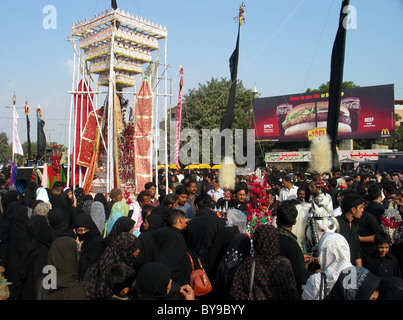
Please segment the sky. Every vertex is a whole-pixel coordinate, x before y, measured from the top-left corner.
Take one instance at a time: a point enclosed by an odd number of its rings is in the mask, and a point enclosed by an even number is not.
[[[67,145],[69,116],[71,101],[72,78],[74,52],[69,41],[73,22],[92,17],[110,8],[111,0],[22,0],[6,1],[2,0],[0,4],[2,14],[0,40],[0,132],[7,132],[11,143],[12,131],[12,96],[16,94],[16,104],[20,119],[18,126],[19,138],[24,143],[27,139],[25,117],[23,108],[27,100],[30,108],[31,130],[31,141],[36,141],[36,129],[35,107],[41,106],[47,140]],[[309,88],[314,89],[329,81],[331,52],[338,25],[341,0],[245,0],[245,23],[241,26],[238,78],[248,90],[256,86],[261,98],[305,92]],[[184,69],[183,94],[214,78],[230,78],[229,59],[235,48],[237,32],[237,25],[235,21],[241,0],[146,0],[116,0],[120,9],[166,27],[168,31],[167,45],[167,56],[169,87],[173,95],[168,101],[168,107],[177,105],[179,86],[179,65]],[[344,81],[352,81],[361,87],[388,84],[394,84],[395,99],[403,99],[403,18],[403,0],[349,0],[353,11],[347,32],[344,74]],[[44,28],[51,12],[46,10],[50,4],[55,10],[52,28]],[[164,56],[164,42],[160,42],[160,56]],[[163,103],[158,103],[159,113],[163,113]]]

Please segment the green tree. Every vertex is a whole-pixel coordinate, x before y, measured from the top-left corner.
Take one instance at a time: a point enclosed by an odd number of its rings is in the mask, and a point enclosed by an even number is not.
[[[395,129],[395,136],[392,138],[385,138],[379,139],[378,138],[377,143],[386,145],[391,149],[396,149],[399,151],[403,151],[403,125],[400,121],[402,118],[399,114],[395,113],[395,121],[396,123],[400,123],[400,125],[396,126]]]
[[[220,128],[226,110],[231,82],[225,78],[217,79],[213,78],[205,84],[199,84],[198,89],[191,89],[188,93],[184,95],[184,104],[182,114],[182,123],[184,128],[190,128],[198,130]],[[245,89],[241,81],[237,81],[236,91],[233,127],[243,129],[252,128],[252,101],[254,97],[254,92],[250,89]]]
[[[182,112],[182,131],[184,128],[195,129],[199,134],[199,142],[201,143],[201,129],[220,129],[221,124],[226,110],[229,94],[229,90],[231,85],[231,81],[224,78],[219,79],[213,78],[205,84],[199,84],[198,89],[191,89],[188,93],[184,95],[184,100]],[[253,113],[252,106],[252,101],[255,95],[252,89],[245,89],[241,81],[238,81],[236,88],[233,128],[234,129],[252,129],[252,117]],[[246,142],[246,131],[244,130],[244,142]],[[202,148],[200,147],[200,152],[199,159],[201,159]],[[211,154],[214,149],[210,147]],[[244,143],[244,148],[246,148],[246,143]]]
[[[318,89],[312,89],[308,88],[306,92],[308,93],[312,92],[329,91],[330,80],[326,83],[322,83],[319,87]],[[352,81],[346,81],[342,83],[342,89],[346,89],[360,87],[357,85]]]
[[[11,144],[9,144],[9,140],[7,135],[5,132],[1,132],[0,135],[0,162],[4,164],[5,164],[10,161],[12,156],[11,157],[12,149]]]

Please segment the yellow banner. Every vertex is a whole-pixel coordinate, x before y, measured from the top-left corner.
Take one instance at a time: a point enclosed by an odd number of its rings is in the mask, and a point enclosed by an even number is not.
[[[316,128],[309,130],[308,131],[308,140],[312,140],[315,137],[320,137],[327,134],[326,127],[319,127],[321,128]]]

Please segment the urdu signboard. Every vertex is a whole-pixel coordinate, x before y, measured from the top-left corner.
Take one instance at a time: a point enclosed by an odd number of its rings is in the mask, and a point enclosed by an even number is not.
[[[309,162],[311,159],[311,151],[298,151],[294,152],[265,152],[265,163],[286,162]],[[379,153],[387,152],[391,152],[391,150],[383,149],[369,149],[365,150],[339,150],[338,152],[340,161],[345,160],[351,160],[359,162],[362,161],[377,161]]]

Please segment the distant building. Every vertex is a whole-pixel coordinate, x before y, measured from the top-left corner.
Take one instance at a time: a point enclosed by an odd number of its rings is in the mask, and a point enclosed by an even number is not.
[[[396,126],[403,125],[403,99],[396,99],[395,102],[395,113],[399,114],[401,118],[400,120],[396,122]]]

